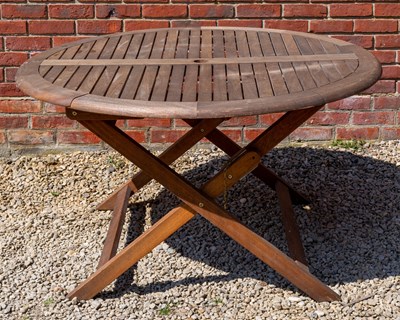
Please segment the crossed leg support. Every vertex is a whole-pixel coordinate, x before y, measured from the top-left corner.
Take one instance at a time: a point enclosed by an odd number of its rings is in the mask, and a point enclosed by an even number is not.
[[[304,292],[317,301],[331,301],[341,299],[337,294],[311,274],[305,266],[305,258],[290,202],[291,188],[279,179],[275,179],[274,187],[278,193],[283,212],[284,217],[289,217],[289,221],[285,227],[291,254],[295,260],[290,258],[263,238],[246,227],[213,200],[245,175],[260,168],[260,158],[275,146],[319,109],[318,107],[289,112],[243,149],[239,148],[227,166],[209,181],[199,190],[193,186],[168,166],[174,159],[162,155],[158,159],[122,131],[115,127],[114,123],[103,120],[92,121],[88,120],[80,120],[81,123],[133,163],[140,167],[149,181],[153,177],[182,200],[181,205],[170,211],[134,241],[115,256],[115,242],[111,241],[111,254],[106,255],[96,271],[69,294],[69,298],[90,299],[148,253],[156,246],[171,235],[198,213],[208,220],[279,273]],[[115,208],[114,215],[122,210],[116,207],[125,208],[131,189],[126,186],[116,193],[119,201],[114,201]],[[120,230],[120,223],[115,223],[114,231],[109,239],[119,238]],[[127,183],[138,187],[137,176]],[[209,134],[216,132],[215,126],[219,125],[214,123]],[[212,120],[204,120],[194,125],[194,129],[201,122],[208,123]],[[205,130],[199,131],[207,135]],[[121,221],[118,217],[114,219]]]

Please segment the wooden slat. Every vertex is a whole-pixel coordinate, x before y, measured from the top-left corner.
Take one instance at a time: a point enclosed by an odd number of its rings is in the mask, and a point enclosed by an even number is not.
[[[211,65],[205,64],[201,64],[200,66],[199,75],[198,94],[197,101],[212,101],[212,69]],[[202,60],[205,59],[212,58],[212,37],[211,30],[203,30],[201,33],[201,52],[200,56]]]
[[[357,58],[353,53],[342,53],[341,54],[299,55],[259,57],[240,57],[224,58],[192,59],[141,59],[85,59],[55,60],[51,59],[42,61],[42,66],[74,66],[79,65],[102,66],[106,66],[115,65],[119,66],[134,65],[207,65],[230,64],[251,63],[283,62],[297,62],[320,61],[343,60],[343,61],[356,60]]]
[[[243,90],[243,94],[245,99],[255,99],[259,97],[253,69],[252,64],[243,64],[245,63],[239,65],[241,79]],[[250,57],[250,53],[247,36],[245,31],[236,31],[236,40],[238,49],[239,57]]]
[[[119,98],[128,99],[132,99],[135,97],[137,89],[139,86],[145,67],[142,65],[132,67],[128,78],[125,83],[124,88]],[[142,43],[137,57],[140,59],[148,59],[151,53],[153,47],[155,36],[155,32],[149,32],[145,34],[145,35]]]
[[[171,75],[169,81],[169,87],[166,101],[181,101],[182,84],[183,82],[185,71],[185,65],[174,65],[172,69]],[[189,30],[180,30],[178,37],[178,43],[176,52],[175,57],[178,58],[187,58],[188,51],[189,37]]]
[[[105,68],[93,90],[92,89],[92,94],[104,96],[107,90],[110,86],[118,70],[118,66],[110,65]],[[131,35],[125,35],[121,37],[119,42],[112,56],[113,59],[122,59],[125,55],[130,43],[131,39]]]
[[[339,80],[343,78],[342,77],[341,75],[335,67],[332,61],[321,61],[320,64],[322,68],[322,69],[329,80],[330,82],[334,82]],[[326,52],[325,51],[321,44],[319,40],[317,39],[306,38],[306,40],[310,46],[311,49],[314,54],[323,54]]]
[[[135,97],[136,100],[141,100],[148,101],[151,95],[154,84],[157,74],[158,70],[158,66],[146,66],[143,76]],[[161,58],[165,46],[167,31],[160,31],[162,32],[157,32],[152,52],[149,59],[157,59]]]
[[[347,76],[353,72],[353,70],[349,68],[349,67],[344,61],[340,61],[333,58],[332,60],[336,67],[336,68],[342,76],[343,78]],[[340,51],[336,45],[332,43],[330,43],[326,41],[320,41],[320,42],[326,53],[331,54],[336,54],[340,53]]]
[[[191,64],[186,67],[185,79],[184,80],[182,94],[182,101],[197,101],[198,82],[199,66]],[[198,60],[200,57],[200,30],[190,30],[190,38],[188,58],[191,59]]]
[[[295,71],[292,64],[288,62],[283,62],[278,64],[281,70],[288,89],[290,93],[294,93],[303,91],[302,87]],[[277,56],[288,56],[281,34],[277,33],[270,33],[271,41],[275,52]]]
[[[213,101],[227,101],[227,93],[226,80],[227,82],[226,74],[225,65],[213,64]],[[213,30],[213,60],[225,58],[224,41],[223,36],[223,30]]]
[[[108,89],[106,96],[114,98],[118,98],[123,90],[128,78],[132,68],[131,66],[120,66],[115,77],[114,77],[113,81]],[[134,34],[129,46],[125,55],[125,59],[135,59],[137,56],[142,43],[144,36],[143,32],[138,34]]]
[[[329,84],[329,80],[326,76],[319,63],[317,62],[307,62],[307,65],[310,71],[310,72],[314,79],[318,87],[320,87]],[[297,46],[302,54],[305,55],[310,55],[314,54],[309,44],[303,36],[294,36],[294,39],[297,44]]]
[[[226,68],[227,72],[227,82],[228,100],[239,100],[243,99],[241,83],[240,82],[240,77],[239,68],[238,64],[227,64]],[[235,35],[233,30],[224,31],[225,44],[226,58],[237,58],[237,51],[236,46]]]
[[[266,63],[266,68],[267,68],[270,80],[275,97],[276,96],[284,95],[288,93],[288,89],[284,80],[280,69],[278,63]],[[260,43],[264,56],[276,56],[268,33],[264,32],[259,32],[258,35]]]
[[[269,96],[273,96],[273,92],[270,80],[266,68],[265,63],[254,63],[253,66],[257,87],[258,93],[261,98],[264,98]],[[249,43],[251,57],[262,57],[262,52],[257,33],[255,32],[247,32],[247,36]]]
[[[153,91],[151,98],[152,101],[164,101],[166,97],[170,75],[171,74],[172,66],[170,65],[161,65],[157,76]],[[170,59],[174,57],[177,43],[178,35],[178,30],[170,30],[167,35],[167,39],[162,59]]]
[[[296,72],[298,78],[304,90],[312,89],[317,87],[317,86],[312,77],[308,69],[306,64],[303,62],[293,62],[292,64]],[[282,34],[282,38],[286,47],[289,56],[296,55],[300,55],[300,52],[294,40],[292,35],[288,34]]]
[[[94,66],[88,73],[81,85],[80,84],[79,90],[86,92],[91,92],[98,81],[106,66]],[[110,37],[107,42],[102,51],[99,57],[101,59],[109,59],[111,58],[120,39],[120,37]]]

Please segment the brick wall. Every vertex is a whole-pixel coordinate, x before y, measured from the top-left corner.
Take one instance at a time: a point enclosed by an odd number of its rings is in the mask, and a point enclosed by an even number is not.
[[[238,1],[222,0],[218,2],[203,0],[126,0],[80,1],[58,0],[2,0],[0,10],[0,148],[5,149],[38,147],[57,148],[68,146],[99,144],[99,139],[62,115],[64,108],[30,99],[16,88],[14,80],[17,67],[35,53],[66,42],[93,35],[147,28],[205,25],[262,27],[288,29],[326,34],[363,46],[372,52],[383,64],[383,77],[372,87],[359,95],[326,105],[321,111],[291,136],[291,140],[371,139],[400,139],[400,64],[400,37],[399,32],[400,5],[399,0],[287,0],[282,2],[274,0],[257,1],[247,0]],[[152,121],[146,119],[122,121],[118,123],[142,143],[158,143],[164,141],[173,141],[187,129],[183,122],[164,119]],[[263,115],[258,117],[247,117],[240,119],[233,119],[223,124],[223,130],[235,140],[244,142],[254,137],[280,115]]]

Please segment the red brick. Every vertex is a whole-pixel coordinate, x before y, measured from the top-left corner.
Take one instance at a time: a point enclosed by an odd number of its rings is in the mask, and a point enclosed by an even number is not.
[[[33,129],[37,129],[60,128],[73,128],[76,122],[64,116],[32,116],[32,127]]]
[[[382,63],[394,63],[396,60],[396,53],[395,51],[385,50],[377,50],[373,51],[369,51]]]
[[[33,37],[21,36],[17,37],[11,36],[13,37],[7,37],[5,43],[7,51],[8,50],[46,50],[50,48],[51,46],[51,38],[49,37]]]
[[[398,18],[400,15],[400,4],[391,4],[385,3],[387,4],[375,4],[375,16],[378,17],[393,17]]]
[[[3,41],[3,37],[0,37],[0,50],[1,52],[4,48]]]
[[[5,131],[1,132],[0,130],[0,144],[5,144],[6,142],[6,136]]]
[[[171,120],[169,119],[154,119],[146,118],[144,119],[137,119],[127,120],[127,126],[130,127],[171,127]]]
[[[382,74],[381,79],[400,79],[400,66],[398,65],[392,65],[390,66],[383,66]]]
[[[384,124],[394,124],[395,115],[394,112],[376,111],[374,112],[355,112],[353,115],[352,123],[358,125],[363,125]]]
[[[0,52],[0,65],[7,66],[18,66],[20,65],[28,59],[28,55],[26,53],[16,52]]]
[[[363,93],[367,94],[378,93],[394,93],[395,91],[395,81],[391,80],[379,80],[372,86],[364,91]]]
[[[333,137],[333,130],[330,128],[301,127],[297,129],[289,136],[290,140],[311,141],[327,141],[332,139]]]
[[[366,96],[353,96],[338,101],[332,102],[327,104],[327,109],[330,110],[370,110],[371,98]]]
[[[310,31],[312,32],[321,33],[342,32],[352,32],[353,30],[353,22],[348,20],[312,20],[314,21],[310,21]]]
[[[252,27],[261,28],[262,26],[262,20],[256,19],[241,19],[239,20],[218,20],[218,26],[238,27]]]
[[[146,132],[143,130],[126,130],[125,133],[127,134],[137,142],[140,143],[145,143],[146,141]]]
[[[59,131],[57,137],[57,139],[58,143],[63,144],[97,144],[101,142],[101,141],[97,136],[92,133],[88,131],[75,130],[73,131],[67,130],[69,131]]]
[[[49,14],[50,18],[57,19],[77,19],[94,18],[94,9],[93,5],[80,5],[50,4],[49,7]]]
[[[378,138],[379,134],[379,128],[377,127],[361,127],[363,128],[356,127],[352,127],[350,128],[337,128],[336,131],[336,139],[343,139],[345,140],[358,139],[373,140]]]
[[[208,4],[202,5],[192,4],[189,8],[189,14],[191,18],[232,18],[234,15],[234,7],[231,5],[220,5]]]
[[[39,102],[38,101],[26,100],[0,100],[0,113],[36,113],[41,111],[41,107]]]
[[[81,21],[81,20],[77,22],[78,24],[78,33],[89,34],[105,34],[118,32],[122,31],[122,22],[119,20],[93,20]]]
[[[372,4],[357,4],[351,3],[353,4],[331,4],[330,7],[330,16],[333,17],[361,17],[372,16],[373,13],[373,9]]]
[[[26,21],[0,21],[0,34],[8,35],[17,34],[24,34],[27,32]]]
[[[261,4],[239,4],[236,9],[237,11],[237,17],[248,18],[261,18],[276,17],[280,17],[281,15],[281,6],[279,5]]]
[[[187,132],[187,130],[166,130],[168,129],[163,130],[159,130],[155,129],[155,130],[151,129],[150,134],[150,142],[153,143],[169,143],[174,142],[177,140]]]
[[[398,30],[398,21],[394,20],[374,19],[369,19],[367,20],[355,20],[354,29],[355,32],[359,32],[382,33],[397,32]]]
[[[396,127],[394,128],[390,128],[382,127],[381,130],[381,138],[384,140],[396,140],[400,139],[400,128]]]
[[[216,26],[217,24],[216,20],[172,20],[171,23],[171,27],[179,27],[186,28],[190,27],[209,26]],[[225,20],[220,20],[223,21]]]
[[[265,131],[265,128],[245,128],[244,131],[244,141],[247,142],[253,141],[256,138],[262,133]]]
[[[0,68],[0,82],[4,82],[4,77],[5,79],[4,74],[4,70],[3,72],[4,68]]]
[[[265,125],[271,126],[269,125],[271,125],[279,119],[285,113],[274,113],[272,114],[267,114],[261,115],[259,116],[260,124]]]
[[[224,127],[233,126],[249,126],[256,125],[257,123],[257,116],[246,116],[244,117],[235,117],[225,121],[220,125]]]
[[[375,37],[375,44],[376,48],[399,48],[400,46],[400,35],[378,35],[376,36]]]
[[[140,17],[140,5],[132,4],[125,4],[123,5],[96,5],[96,17],[99,18],[110,18],[114,17],[119,18],[133,18]]]
[[[9,68],[5,68],[5,76],[6,82],[15,82],[15,78],[18,68],[19,67],[7,67]]]
[[[308,30],[308,21],[304,20],[264,20],[264,27],[267,28],[277,29],[290,30],[305,32],[309,31]]]
[[[44,107],[44,108],[45,113],[65,113],[66,109],[64,106],[61,106],[48,103],[43,103]]]
[[[75,31],[74,25],[74,21],[70,21],[64,20],[62,21],[30,21],[28,22],[29,26],[29,30],[30,34],[73,34]]]
[[[24,96],[24,93],[17,88],[15,83],[0,83],[0,97],[17,97]]]
[[[221,131],[232,140],[236,142],[242,142],[242,130],[240,129],[222,129]]]
[[[64,44],[67,43],[74,41],[81,40],[89,37],[87,36],[54,36],[53,38],[53,42],[54,46],[59,46]]]
[[[32,130],[9,130],[8,133],[8,141],[14,144],[31,145],[50,144],[54,142],[54,135],[52,131]]]
[[[335,35],[334,38],[348,42],[362,47],[368,49],[373,48],[373,36],[371,35]]]
[[[125,20],[124,23],[125,27],[125,31],[132,31],[144,29],[159,28],[165,28],[169,27],[169,21],[167,20]]]
[[[399,110],[400,108],[400,97],[399,95],[393,96],[385,96],[375,97],[374,100],[374,108],[377,109],[384,109]]]
[[[23,4],[25,5],[12,5],[14,4],[7,5],[3,4],[2,7],[2,18],[14,19],[18,18],[23,19],[47,18],[47,14],[46,5],[41,5],[37,4],[31,5]]]
[[[322,111],[317,113],[309,119],[306,123],[309,125],[333,125],[348,124],[350,116],[350,113],[346,112],[324,112]]]
[[[142,16],[145,18],[183,18],[187,17],[187,5],[179,5],[181,4],[173,5],[151,5],[146,4],[142,6]]]
[[[284,7],[283,12],[283,16],[286,17],[326,17],[327,15],[327,7],[324,5],[303,4],[299,5],[295,4],[285,4]]]
[[[27,128],[28,124],[28,117],[24,116],[0,116],[0,129],[20,128]]]

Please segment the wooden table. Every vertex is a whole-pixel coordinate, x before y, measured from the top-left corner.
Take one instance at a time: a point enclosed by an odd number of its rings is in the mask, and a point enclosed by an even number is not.
[[[216,28],[203,27],[190,29],[158,29],[108,35],[67,44],[35,56],[19,69],[16,82],[24,92],[38,99],[66,107],[67,116],[78,121],[142,170],[120,187],[98,206],[98,210],[114,210],[101,257],[97,270],[69,294],[69,298],[90,299],[197,214],[201,215],[287,279],[301,290],[317,301],[331,301],[341,299],[336,293],[309,272],[298,228],[292,207],[292,202],[305,203],[307,199],[260,162],[262,157],[327,103],[360,92],[374,83],[381,74],[380,65],[372,55],[362,48],[323,36],[278,30],[243,28]],[[250,172],[276,191],[280,204],[290,257],[248,228],[213,200]],[[130,196],[146,185],[151,179],[155,179],[182,200],[180,205],[167,213],[149,229],[118,253],[117,248]],[[115,125],[117,119],[142,118],[182,118],[193,128],[157,157],[153,155]],[[204,137],[231,156],[227,165],[201,188],[197,188],[168,166]],[[217,129],[218,125],[231,117],[263,114],[285,112],[283,116],[245,147],[241,147]]]

